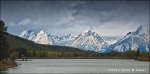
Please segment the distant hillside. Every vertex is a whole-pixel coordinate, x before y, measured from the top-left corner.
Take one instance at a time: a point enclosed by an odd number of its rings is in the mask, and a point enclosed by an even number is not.
[[[7,40],[9,44],[9,47],[12,48],[14,47],[19,48],[25,48],[29,49],[44,50],[55,51],[64,52],[87,52],[82,50],[81,50],[77,48],[62,46],[57,46],[47,45],[37,44],[33,42],[26,39],[24,39],[20,37],[16,36],[6,33]],[[93,53],[95,53],[94,51]]]

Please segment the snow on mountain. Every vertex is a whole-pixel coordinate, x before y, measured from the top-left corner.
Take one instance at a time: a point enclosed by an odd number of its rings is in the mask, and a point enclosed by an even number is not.
[[[149,36],[150,30],[148,25],[143,25],[145,26],[141,25],[135,32],[134,35],[138,35],[139,37],[144,39],[144,40],[148,42],[149,40]]]
[[[150,32],[147,26],[147,25],[142,26],[142,24],[135,32],[131,32],[127,33],[127,35],[122,38],[123,39],[118,40],[115,44],[110,46],[110,49],[112,49],[116,51],[121,52],[129,50],[137,50],[139,47],[140,51],[144,52],[149,51],[150,46],[149,39],[149,32]]]
[[[79,35],[78,34],[78,38],[77,36],[74,41],[72,42],[74,43],[71,43],[70,47],[73,47],[81,49],[87,51],[93,51],[100,52],[104,52],[107,50],[105,49],[108,45],[98,34],[89,30],[87,30],[85,31]]]
[[[57,43],[50,37],[49,36],[47,33],[48,32],[46,32],[43,30],[42,30],[39,32],[38,32],[34,30],[25,30],[27,31],[23,31],[20,35],[20,37],[33,41],[36,43],[50,45],[57,45]]]
[[[67,34],[69,35],[59,36],[61,37],[57,36],[50,36],[61,46],[68,46],[72,43],[75,38],[76,37],[71,34]]]
[[[53,45],[57,45],[57,43],[50,37],[48,36],[50,35],[46,34],[48,33],[43,30],[41,30],[37,35],[33,41],[37,43],[42,44]]]
[[[113,39],[109,39],[111,40],[106,40],[106,42],[110,45],[115,43],[119,40]]]
[[[29,40],[33,40],[36,36],[38,32],[34,30],[25,30],[18,36]]]

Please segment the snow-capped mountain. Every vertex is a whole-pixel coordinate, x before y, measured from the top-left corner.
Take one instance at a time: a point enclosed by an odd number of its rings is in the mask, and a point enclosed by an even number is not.
[[[61,37],[57,36],[50,36],[61,46],[68,46],[72,43],[75,38],[76,37],[71,34],[67,34],[69,35],[59,36]]]
[[[22,32],[19,36],[26,39],[33,41],[36,43],[42,44],[53,45],[65,46],[69,46],[75,38],[76,37],[71,34],[66,35],[62,36],[57,36],[48,34],[48,33],[43,30],[42,30],[38,32],[34,30],[26,30]]]
[[[35,39],[36,36],[38,32],[34,30],[25,30],[18,36],[29,40],[31,40]]]
[[[37,35],[33,41],[37,43],[42,44],[53,45],[57,45],[57,43],[47,34],[48,33],[43,30],[41,30]]]
[[[127,35],[122,38],[123,39],[118,40],[115,44],[110,46],[110,49],[112,49],[119,52],[123,52],[129,50],[135,50],[140,49],[140,51],[144,52],[149,51],[150,46],[149,39],[149,34],[150,32],[148,28],[150,27],[147,27],[147,25],[142,26],[142,24],[135,32],[131,32],[127,33]]]
[[[50,45],[58,45],[57,42],[54,41],[47,33],[48,32],[46,32],[43,30],[42,30],[38,32],[34,30],[25,30],[27,31],[23,31],[20,36],[21,37],[35,42],[36,43]]]
[[[109,39],[111,40],[106,40],[106,41],[109,45],[114,44],[119,40],[113,39]]]
[[[79,35],[78,34],[78,38],[77,36],[74,41],[72,42],[74,43],[71,43],[70,47],[73,47],[81,49],[87,51],[91,51],[102,52],[106,52],[106,49],[105,49],[108,45],[98,34],[89,30],[85,31]]]

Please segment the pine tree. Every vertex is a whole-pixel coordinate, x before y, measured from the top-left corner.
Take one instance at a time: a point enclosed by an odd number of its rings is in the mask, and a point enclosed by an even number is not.
[[[138,47],[137,54],[137,58],[139,56],[140,52],[139,48]]]
[[[0,21],[0,60],[2,60],[7,57],[8,53],[8,43],[7,43],[5,35],[7,30],[7,26],[6,28],[5,25],[3,21],[1,19]]]

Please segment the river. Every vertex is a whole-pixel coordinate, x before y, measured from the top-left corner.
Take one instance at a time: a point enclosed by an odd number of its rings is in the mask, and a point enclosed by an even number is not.
[[[136,61],[132,59],[133,60],[123,59],[31,59],[31,61],[15,61],[19,64],[21,64],[18,66],[13,68],[9,68],[8,70],[1,72],[4,73],[35,73],[149,73],[149,62]]]

